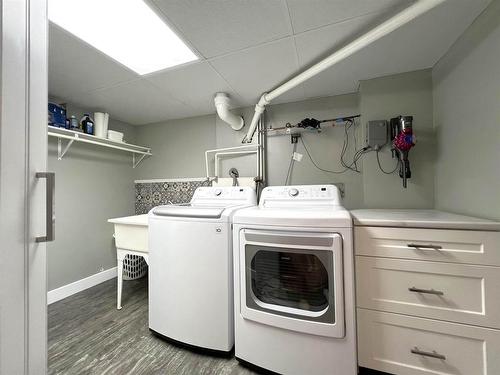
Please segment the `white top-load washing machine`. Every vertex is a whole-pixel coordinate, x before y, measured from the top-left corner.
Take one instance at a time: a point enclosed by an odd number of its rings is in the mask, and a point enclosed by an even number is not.
[[[189,205],[169,205],[154,207],[149,214],[149,326],[152,331],[169,339],[192,346],[217,351],[230,352],[234,344],[232,254],[232,233],[231,226],[233,213],[239,208],[256,205],[256,194],[253,188],[245,187],[198,187]]]
[[[235,292],[235,355],[240,360],[282,374],[306,374],[357,375],[356,337],[355,326],[353,245],[352,240],[352,222],[349,212],[341,206],[338,190],[332,185],[268,187],[263,190],[259,206],[240,210],[233,216]]]

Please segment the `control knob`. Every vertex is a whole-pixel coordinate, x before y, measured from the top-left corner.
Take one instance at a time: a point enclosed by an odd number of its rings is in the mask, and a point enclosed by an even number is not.
[[[289,194],[291,197],[295,197],[298,196],[299,192],[298,189],[294,188],[293,188],[289,190]]]

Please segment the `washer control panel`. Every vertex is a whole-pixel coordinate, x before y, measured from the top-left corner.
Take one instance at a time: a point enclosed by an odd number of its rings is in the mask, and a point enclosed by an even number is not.
[[[222,201],[235,202],[239,202],[246,203],[255,204],[256,196],[255,190],[249,187],[201,187],[197,188],[190,203],[224,202]]]

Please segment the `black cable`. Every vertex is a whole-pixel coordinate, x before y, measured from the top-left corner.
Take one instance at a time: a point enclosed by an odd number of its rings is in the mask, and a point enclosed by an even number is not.
[[[349,121],[344,124],[344,139],[340,155],[340,162],[343,167],[351,170],[355,171],[355,167],[354,169],[347,165],[344,159],[346,153],[348,149],[349,143],[349,135],[348,131],[350,126],[351,126],[351,122]]]
[[[291,178],[291,173],[295,159],[294,158],[294,153],[296,152],[297,144],[298,143],[294,143],[293,145],[292,152],[290,158],[290,162],[287,173],[285,183],[284,185],[287,186],[290,178]]]
[[[344,159],[345,154],[348,148],[349,142],[349,135],[348,133],[349,125],[352,123],[348,122],[344,125],[344,139],[340,155],[340,161],[341,165],[345,168],[350,169],[345,162]]]
[[[300,137],[301,142],[308,156],[312,163],[317,169],[327,173],[338,174],[344,173],[349,169],[347,168],[346,168],[342,171],[335,171],[329,170],[322,168],[317,164],[316,163],[312,157],[307,146],[302,137]]]
[[[353,131],[354,145],[354,149],[357,149],[357,143],[356,126],[356,118],[353,118]],[[357,163],[355,163],[355,169],[359,171],[358,168]]]
[[[385,171],[382,167],[380,162],[379,155],[379,150],[376,150],[376,157],[379,168],[384,174],[388,174],[388,175],[392,174],[399,168],[400,162],[399,158],[397,159],[397,163],[394,169],[390,172]]]
[[[349,147],[349,133],[350,129],[353,129],[354,147],[356,151],[357,145],[357,141],[355,125],[355,119],[354,118],[346,120],[344,130],[344,140],[343,145],[341,150],[340,161],[342,166],[357,173],[361,173],[358,167],[357,162],[360,158],[356,158],[356,154],[363,149],[357,151],[353,157],[353,162],[348,165],[344,159]]]

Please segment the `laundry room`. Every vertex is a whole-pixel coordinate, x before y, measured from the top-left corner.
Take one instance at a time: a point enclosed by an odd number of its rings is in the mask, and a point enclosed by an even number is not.
[[[11,250],[1,260],[3,278],[0,326],[8,346],[0,341],[0,374],[312,374],[349,375],[500,374],[500,304],[495,293],[500,287],[500,8],[500,0],[255,0],[50,0],[35,2],[19,0],[23,7],[3,4],[2,125],[0,132],[0,192],[3,248]]]

